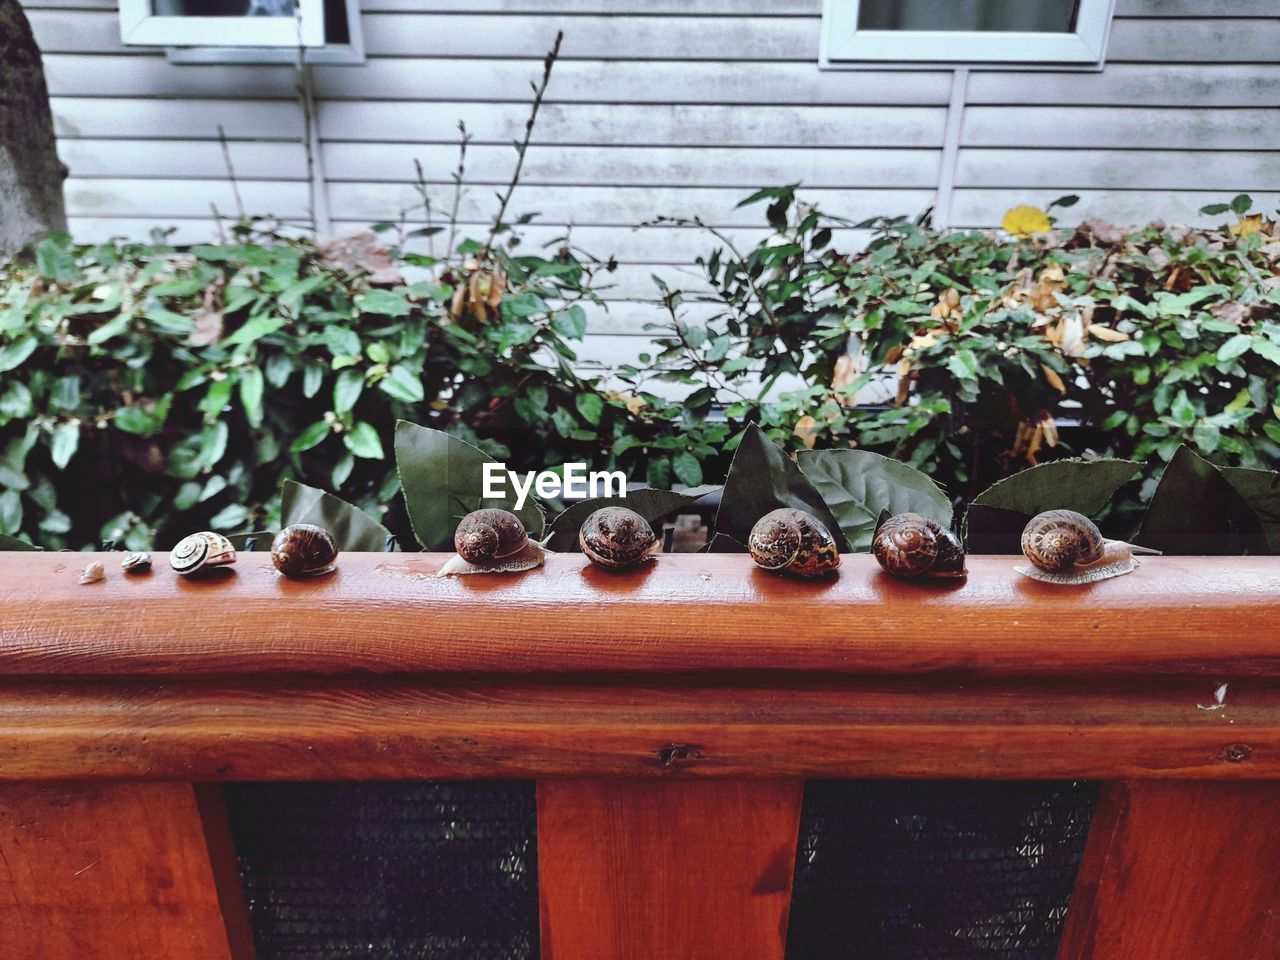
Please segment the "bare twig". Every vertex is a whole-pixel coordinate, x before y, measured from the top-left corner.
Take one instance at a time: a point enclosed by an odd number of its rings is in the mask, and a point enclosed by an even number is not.
[[[424,171],[420,159],[414,158],[414,165],[416,178],[415,187],[421,200],[421,205],[424,212],[425,225],[427,229],[428,255],[435,260],[435,245],[433,228],[433,212],[430,194]]]
[[[226,242],[226,236],[223,228],[222,217],[215,203],[211,202],[210,205],[211,211],[215,224],[219,242],[225,244]]]
[[[450,215],[450,223],[448,241],[448,247],[445,253],[446,264],[454,254],[460,206],[463,193],[463,188],[467,147],[472,138],[468,132],[464,122],[460,120],[457,125],[460,135],[458,164],[452,175],[454,190]]]
[[[534,97],[522,140],[516,143],[517,161],[511,180],[505,192],[499,195],[500,206],[491,226],[490,233],[482,255],[482,259],[488,256],[499,233],[503,227],[503,219],[512,196],[520,178],[527,151],[539,111],[550,80],[553,67],[558,58],[564,35],[563,31],[558,31],[552,49],[544,59],[544,71],[540,82],[533,85]]]
[[[306,62],[306,51],[303,38],[301,9],[299,0],[294,0],[294,16],[297,35],[297,55],[295,67],[295,92],[302,111],[304,124],[303,141],[306,163],[308,191],[308,210],[312,235],[317,236],[319,232],[316,209],[317,203],[315,175],[315,158],[313,146],[314,104],[312,97],[310,69]]]
[[[229,148],[224,128],[220,123],[217,127],[220,146],[231,187],[239,221],[245,221],[247,217],[245,207],[238,186],[238,181]]]

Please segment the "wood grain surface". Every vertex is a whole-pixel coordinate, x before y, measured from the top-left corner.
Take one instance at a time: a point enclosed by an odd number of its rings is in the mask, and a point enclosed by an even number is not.
[[[214,876],[229,865],[229,838],[215,822],[208,834],[191,784],[80,784],[7,784],[0,787],[0,955],[23,960],[252,960],[253,952],[237,875]],[[211,854],[210,839],[222,847]],[[207,812],[217,818],[216,802]]]
[[[563,780],[538,784],[538,840],[542,959],[551,960],[783,960],[802,797],[801,781],[724,781],[689,783],[660,783],[620,780]]]
[[[790,677],[771,679],[755,675],[639,683],[622,676],[535,681],[446,677],[110,679],[0,681],[0,780],[106,778],[213,780],[449,778],[615,776],[661,778],[718,777],[1103,778],[1280,779],[1280,687],[1265,680],[1231,681],[1222,705],[1213,697],[1219,678],[1022,679]]]
[[[105,582],[83,587],[76,582],[89,554],[3,553],[0,557],[0,675],[403,672],[496,672],[518,674],[611,671],[640,672],[751,670],[894,674],[945,671],[990,673],[1280,675],[1280,558],[1150,558],[1130,575],[1085,587],[1063,589],[1016,575],[1009,557],[971,557],[969,579],[958,585],[905,582],[883,575],[868,556],[847,557],[838,578],[811,583],[788,579],[756,569],[745,555],[671,555],[631,573],[613,574],[589,567],[580,555],[553,555],[545,568],[522,574],[436,578],[443,554],[343,555],[337,574],[311,582],[284,581],[263,554],[242,555],[232,571],[203,580],[179,580],[160,553],[149,576],[125,578],[116,555],[103,556],[109,575]]]
[[[1094,818],[1058,952],[1058,960],[1198,960],[1211,957],[1238,960],[1273,960],[1280,955],[1280,796],[1274,784],[1119,782],[1105,785]]]

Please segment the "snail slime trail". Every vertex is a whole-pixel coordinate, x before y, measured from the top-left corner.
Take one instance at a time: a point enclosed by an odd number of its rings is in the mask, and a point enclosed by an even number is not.
[[[506,499],[508,482],[515,495],[515,510],[522,509],[531,493],[545,499],[563,496],[569,499],[612,497],[625,498],[627,483],[625,474],[620,471],[588,471],[586,463],[565,463],[560,470],[529,471],[523,475],[507,469],[504,463],[487,462],[483,466],[483,496],[487,499]]]

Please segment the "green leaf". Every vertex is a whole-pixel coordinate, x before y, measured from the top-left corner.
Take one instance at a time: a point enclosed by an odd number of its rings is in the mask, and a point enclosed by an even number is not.
[[[947,358],[947,366],[951,373],[960,379],[977,379],[978,362],[974,353],[967,349],[960,349]]]
[[[1218,467],[1219,472],[1252,510],[1259,520],[1271,554],[1280,554],[1280,474],[1275,471],[1233,467]]]
[[[74,411],[80,404],[81,398],[80,379],[75,376],[64,376],[55,381],[50,391],[49,402],[54,408],[66,411]]]
[[[68,237],[55,235],[44,240],[36,246],[36,259],[37,269],[45,276],[61,283],[70,283],[82,279],[82,274],[76,267],[74,255],[70,250]]]
[[[259,315],[251,317],[239,328],[221,341],[222,347],[253,343],[265,336],[275,332],[285,326],[287,320],[283,317],[268,315]]]
[[[1246,334],[1236,334],[1227,340],[1219,349],[1217,353],[1217,358],[1221,363],[1236,359],[1250,350],[1253,338]]]
[[[413,307],[403,294],[383,289],[373,288],[358,296],[355,301],[357,309],[364,313],[393,317],[403,317],[409,315]]]
[[[1196,421],[1196,411],[1185,390],[1180,390],[1173,400],[1170,409],[1170,416],[1182,427],[1190,427]]]
[[[1136,542],[1172,555],[1227,555],[1243,553],[1265,553],[1267,549],[1260,519],[1240,494],[1215,466],[1185,446],[1180,445],[1163,473],[1146,511]]]
[[[0,347],[0,372],[5,372],[16,368],[26,361],[38,347],[38,341],[34,335],[26,334]]]
[[[75,453],[79,445],[80,435],[80,427],[78,423],[72,422],[64,422],[53,429],[51,443],[51,458],[55,466],[60,470],[64,469]]]
[[[552,322],[552,328],[566,338],[579,341],[583,339],[587,330],[587,315],[581,306],[575,304],[566,310],[556,315]]]
[[[282,488],[281,519],[282,526],[300,523],[310,523],[323,527],[332,535],[340,550],[355,552],[383,552],[390,533],[385,527],[366,512],[322,490],[292,481],[285,481]]]
[[[1019,554],[1021,532],[1029,520],[1039,513],[1054,509],[1069,509],[1088,516],[1096,515],[1111,501],[1117,490],[1132,479],[1143,466],[1141,462],[1118,459],[1100,459],[1092,460],[1066,459],[1035,466],[998,482],[973,499],[966,518],[966,542],[972,553]]]
[[[23,382],[15,381],[8,386],[0,397],[0,418],[22,418],[29,417],[34,411],[33,397],[29,388]]]
[[[362,421],[357,423],[351,430],[343,435],[344,444],[354,457],[378,460],[384,459],[385,455],[380,439],[376,430],[371,424]]]
[[[420,375],[407,365],[399,364],[390,368],[386,376],[379,383],[379,388],[393,398],[408,403],[419,403],[425,399],[425,392]]]
[[[354,368],[345,368],[337,376],[334,389],[333,410],[340,416],[351,411],[364,390],[364,373]]]
[[[167,394],[149,408],[138,406],[129,406],[116,409],[113,422],[116,428],[128,433],[143,436],[150,436],[160,431],[164,425],[172,400],[172,395]]]
[[[484,464],[496,462],[477,448],[444,432],[400,421],[396,425],[395,444],[396,460],[408,514],[415,536],[422,547],[429,550],[451,550],[457,522],[469,512],[484,507],[496,507],[516,512],[532,536],[540,539],[544,523],[542,513],[533,496],[529,497],[519,511],[515,509],[516,495],[509,481],[502,485],[503,496],[485,499],[483,483]]]
[[[908,512],[918,513],[936,520],[945,527],[950,527],[953,513],[950,501],[940,488],[926,475],[905,464],[869,451],[846,449],[806,450],[798,454],[798,466],[816,488],[837,520],[853,552],[868,551],[879,516],[885,510],[891,515]]]
[[[362,354],[360,337],[349,328],[334,323],[325,327],[323,334],[324,342],[334,357],[354,357]]]
[[[31,551],[41,549],[23,540],[10,536],[4,534],[0,534],[0,551]],[[4,495],[0,493],[0,526],[4,526],[4,508],[3,499]]]
[[[698,487],[703,481],[703,473],[700,461],[689,451],[684,451],[672,456],[672,470],[679,481],[691,487]]]
[[[604,406],[604,399],[597,393],[579,393],[575,398],[575,405],[579,413],[586,421],[594,426],[599,426]]]
[[[241,404],[245,412],[246,418],[252,427],[256,428],[261,425],[263,417],[263,402],[265,386],[263,374],[258,367],[248,367],[241,371],[238,384]]]
[[[581,526],[590,515],[600,508],[608,506],[624,506],[638,513],[651,523],[663,518],[696,499],[687,493],[651,488],[627,491],[626,498],[600,497],[577,501],[555,519],[549,527],[550,538],[547,545],[553,551],[570,552],[579,550],[578,535]],[[706,490],[698,492],[698,496],[705,494]]]
[[[841,550],[848,551],[848,545],[841,528],[819,492],[795,463],[754,424],[750,424],[742,434],[729,469],[715,523],[715,532],[745,543],[753,526],[765,514],[775,509],[788,507],[806,511],[826,525]]]
[[[132,319],[132,314],[127,312],[119,314],[89,333],[86,339],[90,345],[98,345],[113,337],[120,335],[126,332]]]
[[[297,453],[306,451],[318,445],[330,434],[332,426],[328,421],[322,420],[309,425],[293,442],[290,448],[292,452]]]
[[[12,535],[17,533],[21,527],[23,516],[23,508],[20,494],[14,490],[7,490],[0,494],[0,534]]]
[[[1280,364],[1280,345],[1265,337],[1261,336],[1253,336],[1251,339],[1251,347],[1253,352],[1275,364]]]
[[[248,508],[239,504],[233,504],[225,507],[213,516],[210,521],[211,527],[215,530],[230,530],[241,526],[250,518],[250,512]]]
[[[1232,211],[1239,215],[1244,215],[1252,206],[1252,198],[1247,194],[1239,194],[1232,199],[1230,206]]]

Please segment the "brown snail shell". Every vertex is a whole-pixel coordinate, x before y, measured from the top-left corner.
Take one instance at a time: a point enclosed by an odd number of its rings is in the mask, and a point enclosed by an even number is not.
[[[519,572],[542,565],[547,551],[542,545],[530,539],[522,522],[514,513],[497,508],[486,508],[471,512],[461,520],[455,534],[455,547],[457,554],[439,571],[439,576],[488,572]]]
[[[230,541],[225,537],[214,532],[204,531],[184,538],[172,550],[169,557],[171,567],[180,575],[189,576],[205,569],[235,563],[236,552]]]
[[[610,569],[621,569],[637,565],[651,558],[657,545],[657,539],[650,524],[643,516],[628,508],[620,506],[607,506],[592,513],[580,527],[578,541],[583,553],[595,564]]]
[[[887,518],[875,532],[872,543],[872,552],[882,568],[891,575],[907,578],[960,578],[967,576],[964,547],[951,531],[932,518],[910,512]]]
[[[527,531],[518,517],[509,511],[495,508],[488,508],[471,512],[465,516],[459,524],[455,533],[455,548],[459,556],[472,564],[485,565],[518,552],[526,546],[528,539]]]
[[[1099,529],[1088,517],[1071,510],[1053,510],[1036,515],[1024,528],[1021,539],[1021,550],[1032,565],[1016,567],[1017,572],[1036,580],[1069,585],[1087,584],[1130,573],[1139,565],[1133,553],[1157,554],[1155,550],[1104,538]]]
[[[273,564],[280,573],[289,578],[306,578],[324,575],[334,570],[338,549],[332,536],[324,528],[311,524],[302,523],[286,526],[274,538],[271,547],[271,556]]]
[[[809,577],[822,576],[835,570],[841,564],[836,542],[824,524],[806,512],[791,508],[779,508],[761,517],[753,527],[748,538],[748,548],[754,561],[763,568]]]

